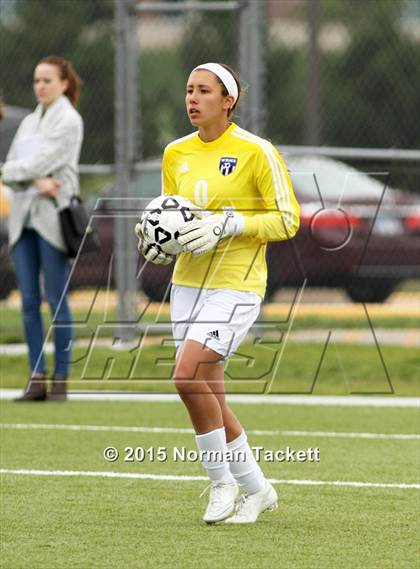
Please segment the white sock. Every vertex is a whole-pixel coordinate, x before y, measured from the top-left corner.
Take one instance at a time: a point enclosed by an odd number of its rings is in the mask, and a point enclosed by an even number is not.
[[[202,464],[207,471],[209,477],[212,482],[234,482],[234,479],[229,469],[229,465],[225,458],[227,450],[226,438],[224,426],[204,434],[196,435],[196,441],[199,451],[220,451],[221,457],[216,456],[209,456],[209,459],[203,458]]]
[[[243,430],[240,436],[227,444],[228,450],[236,453],[240,452],[245,456],[245,460],[232,460],[229,464],[230,470],[238,484],[244,487],[247,494],[253,494],[263,489],[266,483],[264,475],[261,469],[256,461],[251,449],[247,441],[247,435]]]

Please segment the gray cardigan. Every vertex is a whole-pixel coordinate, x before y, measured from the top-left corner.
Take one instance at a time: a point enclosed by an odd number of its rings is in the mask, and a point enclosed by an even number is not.
[[[35,178],[51,175],[63,182],[57,200],[60,208],[65,207],[69,202],[72,195],[79,194],[78,163],[83,136],[83,123],[80,115],[65,96],[60,96],[42,116],[42,105],[38,105],[34,112],[24,118],[14,138],[2,170],[3,181],[14,190],[9,221],[9,243],[12,247],[19,238],[30,214],[30,226],[38,232],[43,238],[56,247],[64,251],[65,247],[60,228],[57,205],[53,199],[41,195],[31,184]]]

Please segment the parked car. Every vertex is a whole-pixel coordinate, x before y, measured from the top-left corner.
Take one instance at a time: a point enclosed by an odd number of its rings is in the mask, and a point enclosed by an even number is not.
[[[7,105],[4,105],[3,110],[3,120],[0,121],[0,163],[4,162],[13,139],[18,127],[21,122],[32,110],[26,108]]]
[[[10,203],[12,194],[12,190],[6,186],[2,185],[0,180],[0,276],[0,300],[7,298],[11,292],[16,286],[16,282],[14,270],[10,256],[8,246],[8,235],[7,222],[10,209]]]
[[[337,287],[343,288],[352,300],[358,302],[384,302],[401,282],[409,278],[419,278],[420,254],[420,215],[418,195],[389,188],[387,173],[375,177],[359,171],[341,162],[324,157],[305,156],[286,159],[298,200],[301,205],[301,226],[294,240],[290,242],[271,243],[268,249],[269,276],[267,293],[269,298],[282,286],[298,285],[306,277],[308,286]]]
[[[286,158],[297,198],[301,206],[301,226],[294,240],[269,243],[267,250],[268,276],[266,299],[270,299],[281,287],[307,286],[343,288],[351,300],[358,302],[384,302],[401,282],[409,278],[419,278],[420,254],[420,216],[418,195],[385,187],[388,179],[365,174],[341,162],[324,157],[302,156]],[[80,257],[71,280],[71,287],[114,284],[113,271],[115,191],[110,187],[100,192],[99,208],[96,195],[91,197],[90,201],[101,243],[101,252]],[[168,291],[173,265],[157,266],[149,263],[142,272],[141,287],[153,301],[161,301]],[[160,173],[150,171],[138,187],[139,196],[147,196],[146,202],[160,193]]]
[[[419,278],[420,254],[420,217],[418,195],[387,188],[387,176],[377,179],[338,161],[323,157],[305,156],[286,159],[296,194],[301,206],[301,226],[295,238],[290,241],[268,243],[267,260],[269,267],[266,300],[270,299],[283,286],[301,286],[306,278],[306,286],[343,288],[354,302],[384,302],[401,282],[409,278]],[[174,265],[164,267],[150,264],[142,271],[142,289],[152,300],[161,301],[168,289]],[[160,174],[148,173],[147,183],[142,185],[141,195],[157,196],[160,189]],[[113,234],[112,219],[104,217],[98,225],[102,233],[104,250],[113,250],[109,240]],[[82,258],[77,272],[81,275],[92,270],[92,265]],[[113,203],[106,200],[107,193],[103,192],[103,211],[112,211]]]
[[[0,180],[0,286],[0,300],[7,298],[12,290],[16,287],[16,282],[14,270],[8,250],[8,234],[7,223],[12,193],[9,187],[2,185]],[[5,105],[2,108],[2,120],[0,120],[0,163],[4,162],[16,131],[20,123],[26,115],[32,112],[28,109]]]

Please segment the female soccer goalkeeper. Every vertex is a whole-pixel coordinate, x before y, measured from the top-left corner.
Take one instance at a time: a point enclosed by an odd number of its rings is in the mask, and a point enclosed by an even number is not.
[[[177,356],[174,378],[177,390],[188,411],[196,433],[196,441],[211,483],[209,504],[204,516],[204,522],[254,523],[262,512],[277,508],[276,490],[266,480],[252,453],[243,427],[226,403],[224,388],[224,362],[237,348],[258,316],[265,290],[267,273],[265,255],[267,242],[291,239],[299,228],[299,209],[284,162],[269,142],[244,130],[229,119],[237,104],[241,91],[240,83],[234,71],[226,65],[208,62],[193,69],[187,81],[186,106],[191,124],[199,130],[169,144],[163,153],[162,194],[184,196],[205,211],[205,215],[185,225],[178,239],[185,249],[177,258],[172,281],[171,312]],[[148,261],[167,264],[173,259],[148,243],[137,224],[136,231],[139,238],[139,249]],[[239,486],[244,488],[245,492],[238,500]],[[232,455],[243,460],[227,461]]]

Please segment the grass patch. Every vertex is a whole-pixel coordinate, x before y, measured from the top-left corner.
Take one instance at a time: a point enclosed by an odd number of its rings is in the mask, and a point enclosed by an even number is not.
[[[282,353],[280,345],[268,342],[259,344],[244,343],[226,365],[226,386],[229,393],[261,393],[268,389],[272,393],[348,394],[353,393],[411,395],[419,395],[418,353],[415,348],[392,346],[382,346],[380,354],[375,346],[331,343],[322,358],[324,345],[320,343],[287,343]],[[74,390],[113,390],[175,393],[171,378],[174,366],[174,350],[171,344],[164,343],[125,350],[112,350],[111,341],[109,347],[75,348],[73,355],[70,388]],[[12,356],[2,355],[1,387],[24,387],[28,373],[26,355]],[[53,369],[53,356],[47,355],[48,369]]]
[[[297,315],[293,324],[293,330],[318,329],[332,330],[337,329],[368,329],[369,325],[366,316],[361,308],[357,313],[351,316],[341,316],[307,314]],[[82,324],[75,329],[75,335],[76,339],[90,338],[100,324],[111,324],[117,322],[117,313],[115,309],[111,309],[106,317],[102,310],[92,310],[88,316],[88,310],[73,309],[72,314],[75,323]],[[17,343],[23,343],[24,339],[21,309],[2,306],[0,310],[0,344]],[[372,325],[376,328],[401,329],[417,329],[419,325],[418,316],[401,316],[393,314],[386,315],[371,315]],[[139,319],[139,323],[169,323],[169,317],[167,309],[160,317],[156,318],[157,310],[154,308],[149,310]],[[286,312],[285,315],[278,315],[269,314],[265,315],[263,321],[278,323],[280,328],[286,330],[288,325]],[[42,312],[46,331],[51,326],[51,317],[48,307],[43,303]],[[110,338],[113,334],[114,327],[110,325],[101,331],[101,336]]]
[[[255,525],[240,527],[222,525],[206,526],[201,520],[207,499],[199,496],[207,482],[200,481],[119,479],[2,474],[2,564],[14,569],[122,568],[163,569],[252,567],[258,569],[309,569],[315,567],[330,569],[385,569],[418,567],[417,533],[418,490],[310,486],[276,485],[281,507],[275,512],[262,515]],[[6,429],[2,430],[2,468],[185,475],[204,475],[204,470],[198,462],[148,461],[130,463],[123,460],[125,446],[166,447],[170,458],[173,447],[195,448],[193,435],[188,433],[145,433]],[[320,438],[316,436],[284,436],[250,435],[251,444],[271,449],[319,447],[320,463],[288,463],[262,462],[261,467],[268,478],[294,480],[298,479],[396,483],[418,483],[417,441]],[[259,405],[231,405],[247,429],[256,429],[402,433],[418,433],[418,414],[416,409],[393,409]],[[182,403],[149,403],[85,402],[26,404],[2,402],[3,423],[61,423],[83,425],[126,425],[191,427]],[[110,444],[120,450],[121,459],[114,463],[105,463],[102,450]]]
[[[405,281],[399,286],[397,290],[403,292],[420,292],[420,279],[410,279]]]

